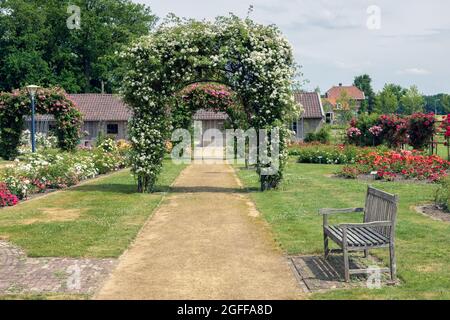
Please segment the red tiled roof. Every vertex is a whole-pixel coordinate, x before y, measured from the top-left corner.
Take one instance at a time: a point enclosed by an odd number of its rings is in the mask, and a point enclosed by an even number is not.
[[[228,115],[226,113],[222,112],[216,112],[209,110],[201,109],[197,111],[193,117],[194,120],[224,120],[228,119]]]
[[[295,92],[294,95],[296,102],[301,104],[304,110],[302,117],[306,119],[319,119],[324,117],[323,109],[322,106],[321,99],[318,93],[314,92]]]
[[[83,115],[83,121],[127,121],[132,116],[132,112],[128,108],[119,96],[110,94],[70,94],[69,98],[74,101],[77,106]]]
[[[334,86],[326,92],[325,97],[332,105],[336,105],[336,100],[340,98],[342,93],[342,92],[346,91],[350,98],[351,98],[355,100],[364,100],[365,98],[364,92],[355,86],[344,86],[338,85],[340,86]]]

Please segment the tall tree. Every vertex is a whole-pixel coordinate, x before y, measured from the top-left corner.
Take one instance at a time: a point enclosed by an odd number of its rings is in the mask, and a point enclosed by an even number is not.
[[[364,92],[366,99],[362,105],[360,111],[360,112],[364,112],[366,111],[370,113],[372,113],[374,109],[375,103],[375,93],[372,87],[372,81],[371,77],[367,74],[363,74],[355,77],[353,84],[357,87]]]
[[[450,95],[446,94],[443,94],[440,103],[441,103],[442,111],[445,114],[450,114]]]
[[[386,84],[381,92],[378,93],[375,99],[375,106],[374,111],[380,114],[392,114],[397,113],[399,107],[398,86]]]
[[[401,99],[402,109],[403,113],[408,114],[412,114],[418,112],[424,112],[425,100],[422,95],[419,91],[417,86],[413,85],[408,89],[402,97]]]
[[[126,46],[135,38],[149,33],[157,20],[148,7],[134,3],[130,0],[74,0],[70,2],[63,0],[0,0],[0,86],[0,90],[9,90],[33,83],[45,86],[58,85],[70,92],[100,92],[104,83],[106,91],[113,92],[117,84],[121,68],[116,52]],[[68,28],[67,21],[72,13],[68,12],[69,3],[80,7],[80,28]]]

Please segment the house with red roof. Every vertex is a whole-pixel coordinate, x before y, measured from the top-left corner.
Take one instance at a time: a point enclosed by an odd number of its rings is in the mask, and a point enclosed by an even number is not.
[[[326,123],[333,122],[334,116],[335,113],[339,113],[340,111],[352,109],[352,111],[356,112],[360,109],[363,102],[366,98],[364,92],[357,87],[352,85],[350,86],[344,86],[340,82],[338,86],[334,86],[328,90],[325,94],[323,98],[323,106],[324,104],[326,115]]]

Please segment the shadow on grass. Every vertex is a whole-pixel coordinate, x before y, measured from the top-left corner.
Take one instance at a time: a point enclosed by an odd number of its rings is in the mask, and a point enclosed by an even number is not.
[[[171,187],[168,185],[160,185],[155,187],[154,193],[168,192],[175,193],[245,193],[250,192],[257,191],[260,189],[254,188],[249,188],[245,189],[235,188],[217,187],[203,186],[181,187]],[[74,189],[74,191],[81,192],[98,192],[105,193],[128,194],[132,194],[137,193],[137,185],[131,184],[102,184],[100,185],[86,185],[80,186]]]

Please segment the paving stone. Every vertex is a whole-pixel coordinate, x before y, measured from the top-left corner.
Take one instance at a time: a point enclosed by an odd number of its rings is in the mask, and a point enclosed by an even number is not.
[[[19,248],[5,241],[0,241],[0,294],[52,293],[83,294],[93,294],[100,286],[116,265],[117,259],[83,259],[61,258],[30,258]]]

